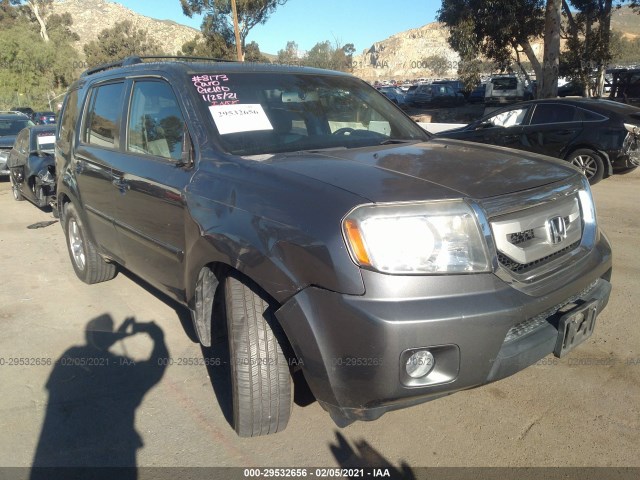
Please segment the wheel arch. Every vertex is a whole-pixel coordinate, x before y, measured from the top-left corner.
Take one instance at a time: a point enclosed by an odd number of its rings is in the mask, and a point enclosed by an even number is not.
[[[572,154],[578,150],[584,149],[593,151],[599,155],[603,159],[604,165],[604,173],[603,178],[607,178],[613,174],[612,164],[609,156],[606,152],[599,148],[591,144],[583,143],[580,144],[572,145],[570,149],[568,149],[563,158],[566,162]]]

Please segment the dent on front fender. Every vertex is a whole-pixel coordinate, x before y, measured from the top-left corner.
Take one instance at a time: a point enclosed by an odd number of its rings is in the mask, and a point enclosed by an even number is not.
[[[192,232],[187,232],[187,244],[190,245],[186,286],[193,283],[202,267],[217,262],[227,265],[241,272],[255,282],[280,304],[310,285],[347,294],[360,295],[364,294],[364,285],[359,268],[350,260],[339,230],[341,215],[335,211],[345,209],[333,202],[323,206],[323,212],[316,206],[318,193],[303,189],[296,189],[296,194],[288,196],[255,179],[250,185],[224,176],[211,175],[207,172],[194,180],[186,192],[189,214],[194,226]],[[305,194],[313,196],[314,202],[304,198]],[[292,196],[303,197],[305,203]]]

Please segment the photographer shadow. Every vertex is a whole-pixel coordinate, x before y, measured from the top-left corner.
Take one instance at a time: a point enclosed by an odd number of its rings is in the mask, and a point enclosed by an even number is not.
[[[116,331],[111,315],[103,314],[89,321],[85,329],[86,345],[71,347],[57,360],[45,386],[49,393],[45,417],[32,464],[31,480],[62,478],[79,478],[90,471],[91,478],[114,478],[114,469],[97,467],[118,467],[117,479],[137,479],[137,452],[144,444],[135,427],[135,412],[147,392],[160,381],[164,373],[169,353],[165,343],[163,331],[154,322],[137,323],[134,318],[127,318]],[[135,361],[126,355],[116,355],[109,350],[121,339],[145,332],[153,341],[152,352],[147,360]]]

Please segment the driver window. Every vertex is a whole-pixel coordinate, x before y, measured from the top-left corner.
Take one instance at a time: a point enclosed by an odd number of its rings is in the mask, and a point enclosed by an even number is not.
[[[518,126],[522,124],[526,115],[528,108],[519,108],[502,112],[488,119],[487,122],[496,127],[507,127]]]
[[[163,81],[139,81],[134,84],[129,117],[127,137],[127,151],[134,153],[152,155],[174,160],[181,160],[184,136],[184,121],[176,98],[170,86]]]

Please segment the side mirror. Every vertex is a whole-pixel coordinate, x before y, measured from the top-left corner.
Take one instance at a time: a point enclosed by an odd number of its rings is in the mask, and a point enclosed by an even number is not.
[[[489,121],[485,121],[480,123],[475,127],[475,130],[480,130],[490,128],[494,127],[493,126],[493,124]]]

